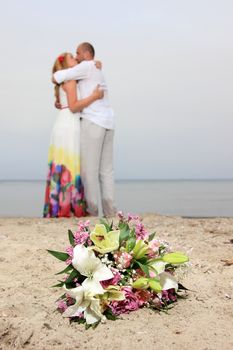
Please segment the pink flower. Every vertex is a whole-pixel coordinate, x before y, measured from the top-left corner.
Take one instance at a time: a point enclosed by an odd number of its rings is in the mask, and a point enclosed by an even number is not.
[[[80,244],[84,244],[88,241],[89,237],[89,233],[86,231],[77,231],[74,235],[74,240],[76,245]]]
[[[133,215],[130,213],[128,213],[127,217],[128,221],[131,221],[133,219]]]
[[[131,214],[132,213],[128,213],[127,218],[128,222],[133,220],[136,221],[140,220],[139,217],[139,216]]]
[[[144,277],[147,275],[139,268],[135,270],[136,272],[133,276],[133,280],[137,280],[139,276],[140,277]]]
[[[84,231],[86,228],[87,230],[90,224],[90,220],[85,220],[87,221],[79,221],[78,224],[78,231]]]
[[[124,215],[122,211],[120,211],[117,213],[117,217],[118,216],[120,220],[124,220],[125,219]]]
[[[156,295],[158,294],[153,293],[152,298],[150,302],[150,304],[156,308],[157,309],[161,309],[162,305],[162,303],[158,296]]]
[[[140,308],[142,306],[151,299],[152,293],[147,290],[138,290],[135,292],[135,296],[137,297],[139,304]]]
[[[131,263],[132,257],[129,253],[125,252],[121,252],[119,251],[115,253],[114,254],[114,258],[116,263],[119,267],[119,269],[124,269],[129,267]]]
[[[118,270],[112,268],[111,270],[114,276],[113,278],[108,280],[102,281],[100,282],[103,288],[107,288],[110,285],[117,285],[120,280],[121,280],[121,276]]]
[[[90,220],[85,220],[87,221],[79,221],[78,224],[78,229],[74,235],[75,244],[77,245],[80,244],[86,244],[86,243],[90,245],[89,235],[89,230]]]
[[[59,312],[63,313],[67,308],[67,306],[65,302],[63,301],[65,300],[59,300],[58,304],[57,308],[58,307]]]
[[[149,235],[148,231],[146,231],[144,225],[140,222],[138,223],[137,223],[135,232],[136,234],[137,241],[138,240],[143,240],[147,239]]]
[[[158,240],[154,239],[150,241],[148,245],[149,245],[149,250],[148,255],[151,259],[152,258],[157,255],[158,255],[159,251],[159,248],[161,244]]]
[[[73,248],[74,247],[70,246],[65,249],[65,250],[69,255],[69,256],[73,258]]]
[[[170,289],[162,291],[162,300],[163,300],[167,303],[171,303],[177,301],[177,297],[175,293],[175,289],[173,288],[171,289]]]
[[[66,264],[69,265],[71,264],[73,256],[73,248],[74,247],[70,246],[66,248],[66,252],[69,254],[69,258],[66,260]]]
[[[132,288],[130,287],[125,287],[121,290],[124,291],[125,296],[125,300],[119,301],[114,301],[109,304],[111,305],[109,305],[114,315],[119,315],[123,313],[127,313],[131,311],[134,311],[138,309],[140,305],[139,306],[139,301],[136,295],[132,292]]]

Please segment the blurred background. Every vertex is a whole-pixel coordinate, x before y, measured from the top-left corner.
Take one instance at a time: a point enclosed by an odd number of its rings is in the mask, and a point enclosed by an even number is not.
[[[0,81],[0,216],[40,216],[43,208],[44,184],[47,171],[47,155],[51,130],[56,117],[53,87],[51,83],[51,68],[56,57],[65,50],[75,53],[77,45],[85,40],[91,42],[96,50],[96,58],[102,61],[104,73],[109,87],[110,100],[116,116],[115,148],[114,153],[117,204],[120,209],[140,212],[151,211],[171,215],[198,216],[232,216],[233,192],[233,106],[232,102],[233,56],[232,38],[233,34],[233,2],[226,0],[175,0],[151,1],[126,0],[122,3],[104,0],[83,2],[72,0],[66,3],[60,0],[41,1],[11,0],[7,2],[1,1],[0,28],[1,50]]]

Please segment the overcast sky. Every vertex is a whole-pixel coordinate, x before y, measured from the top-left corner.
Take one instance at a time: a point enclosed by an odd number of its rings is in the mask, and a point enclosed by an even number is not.
[[[89,40],[96,48],[96,57],[102,61],[104,73],[109,86],[111,103],[116,116],[115,153],[115,179],[169,179],[200,178],[233,178],[233,34],[233,0],[227,0],[137,0],[112,1],[108,0],[91,1],[31,0],[1,0],[0,29],[1,62],[0,69],[0,179],[45,179],[47,170],[47,155],[51,130],[57,113],[54,107],[53,87],[50,81],[51,75],[51,68],[56,57],[63,51],[75,52],[77,44]]]

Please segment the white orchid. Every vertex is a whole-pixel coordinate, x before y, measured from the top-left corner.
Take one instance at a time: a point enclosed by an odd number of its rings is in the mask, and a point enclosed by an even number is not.
[[[69,294],[76,301],[74,305],[69,306],[63,314],[64,317],[73,317],[81,315],[79,314],[83,312],[84,312],[84,317],[87,323],[88,324],[92,324],[105,319],[105,316],[102,314],[101,309],[100,299],[96,298],[92,291],[87,288],[87,287],[80,286],[72,289],[66,289],[67,294]]]
[[[80,274],[87,277],[82,284],[85,289],[91,291],[93,295],[98,294],[103,294],[104,290],[101,285],[100,281],[108,280],[114,277],[112,271],[100,261],[100,259],[96,257],[93,251],[87,248],[82,245],[76,245],[74,248],[73,255],[72,264],[75,269],[80,272]]]

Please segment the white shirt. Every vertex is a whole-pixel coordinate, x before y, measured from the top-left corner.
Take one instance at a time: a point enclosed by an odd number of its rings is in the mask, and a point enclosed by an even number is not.
[[[54,78],[57,82],[59,84],[65,81],[72,80],[78,80],[78,89],[80,98],[82,99],[89,96],[98,85],[104,89],[104,95],[103,99],[97,100],[87,107],[83,109],[82,113],[82,117],[88,119],[94,123],[103,127],[107,129],[114,129],[114,114],[109,102],[107,85],[106,85],[102,70],[96,68],[94,60],[89,61],[84,61],[77,65],[72,68],[57,71],[54,75]]]

